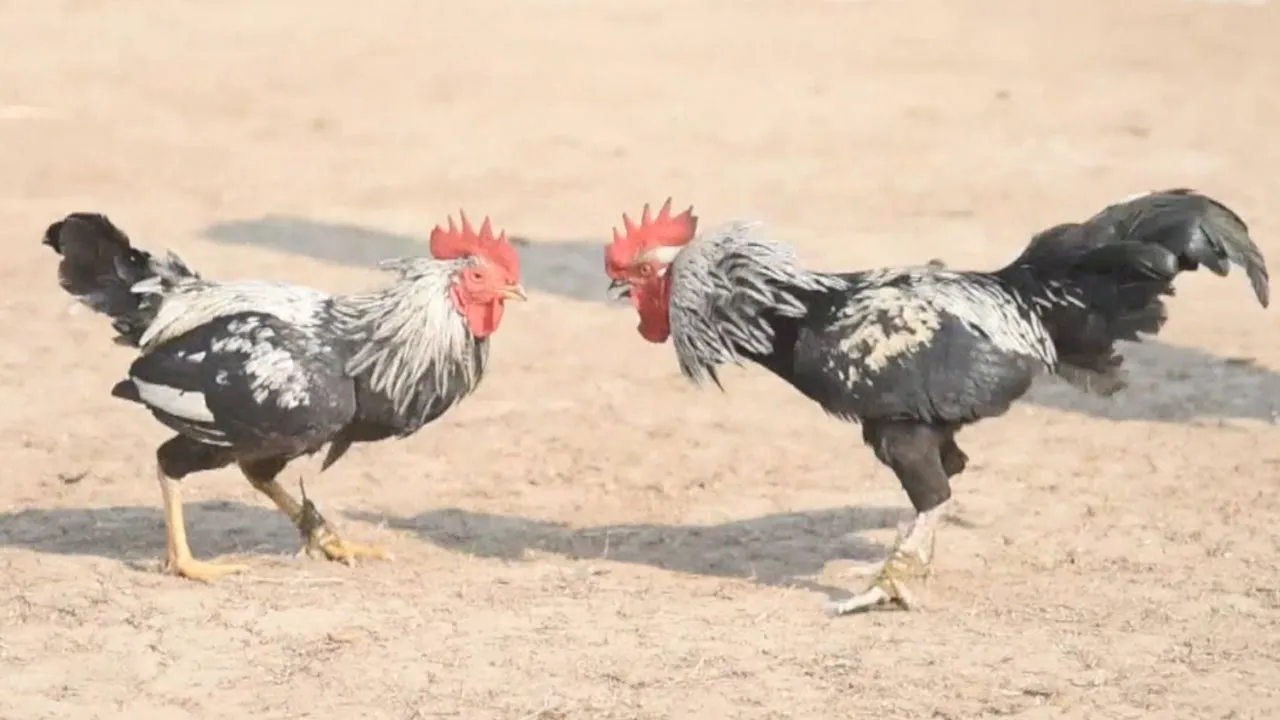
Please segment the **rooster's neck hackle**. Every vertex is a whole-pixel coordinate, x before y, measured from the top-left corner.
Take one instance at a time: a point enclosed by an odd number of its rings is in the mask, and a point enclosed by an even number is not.
[[[706,231],[685,246],[667,270],[671,275],[670,319],[671,335],[682,373],[696,384],[715,379],[716,365],[742,363],[746,354],[766,355],[771,352],[775,333],[769,317],[802,317],[807,311],[805,294],[845,287],[844,282],[836,277],[803,270],[793,248],[757,237],[753,231],[761,224],[737,220]]]
[[[332,309],[344,336],[353,341],[356,349],[347,363],[348,373],[366,379],[371,389],[390,398],[397,412],[407,413],[424,379],[429,379],[440,394],[468,394],[478,384],[487,356],[487,340],[475,338],[450,299],[450,286],[457,271],[475,261],[470,258],[444,261],[427,258],[411,258],[384,262],[383,268],[396,272],[399,278],[388,287],[375,291],[335,297]]]

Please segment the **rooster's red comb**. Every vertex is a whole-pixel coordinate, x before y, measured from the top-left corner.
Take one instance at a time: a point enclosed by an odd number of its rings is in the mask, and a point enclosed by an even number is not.
[[[693,215],[692,206],[678,215],[671,215],[672,200],[669,196],[656,216],[652,218],[649,203],[644,206],[639,224],[635,223],[624,212],[623,219],[625,234],[614,228],[612,244],[606,249],[606,270],[615,280],[640,252],[659,246],[680,246],[689,242],[696,233],[697,217]]]
[[[467,256],[474,256],[490,263],[505,272],[513,282],[518,280],[520,271],[518,255],[502,230],[495,238],[489,217],[485,217],[478,231],[473,228],[464,211],[460,210],[460,229],[450,215],[447,229],[437,225],[430,234],[430,253],[438,259],[455,259]]]

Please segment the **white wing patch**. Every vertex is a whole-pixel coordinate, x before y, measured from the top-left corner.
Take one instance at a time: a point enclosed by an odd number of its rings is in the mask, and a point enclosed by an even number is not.
[[[932,304],[915,294],[896,287],[881,286],[858,293],[834,327],[846,331],[838,344],[839,348],[850,356],[857,358],[869,371],[878,372],[885,368],[894,358],[911,353],[930,342],[941,325],[941,318]]]
[[[244,366],[254,400],[259,403],[267,402],[274,394],[276,403],[282,408],[289,409],[300,407],[310,399],[309,377],[290,352],[273,344],[278,335],[272,328],[263,326],[257,317],[232,320],[227,326],[228,334],[211,342],[211,349],[216,353],[233,353],[247,356]],[[317,355],[329,352],[327,348],[308,342],[308,349]],[[226,384],[225,372],[220,371],[215,379],[218,384]]]
[[[273,393],[276,397],[276,402],[281,408],[290,409],[304,405],[310,398],[308,376],[288,351],[265,344],[253,347],[249,354],[249,359],[244,366],[245,372],[249,377],[254,399],[258,402],[265,402]]]
[[[915,290],[936,309],[950,314],[966,325],[980,332],[997,348],[1007,353],[1034,358],[1051,367],[1057,363],[1056,350],[1048,330],[1038,316],[1023,304],[1011,293],[980,276],[968,276],[947,272],[935,272]]]
[[[1056,351],[1048,331],[1035,313],[1023,310],[1017,298],[1002,289],[979,278],[946,271],[908,268],[869,272],[864,280],[871,285],[852,294],[835,327],[844,328],[847,334],[839,343],[840,349],[857,359],[868,371],[879,372],[894,358],[911,353],[931,342],[941,326],[943,312],[983,336],[995,347],[1010,354],[1034,358],[1050,369],[1057,363]]]
[[[179,389],[160,384],[143,381],[131,376],[131,380],[137,389],[140,399],[147,405],[179,418],[194,422],[205,423],[214,423],[214,417],[207,405],[204,395],[198,392]]]

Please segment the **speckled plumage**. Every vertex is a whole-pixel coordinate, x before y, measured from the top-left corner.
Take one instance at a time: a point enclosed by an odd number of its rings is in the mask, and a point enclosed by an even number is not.
[[[1050,333],[1022,296],[993,277],[914,268],[841,275],[849,289],[811,299],[810,312],[794,325],[795,343],[791,348],[788,379],[832,414],[853,421],[916,419],[933,424],[960,424],[1003,413],[1038,375],[1055,372],[1058,357]],[[778,367],[785,353],[776,350],[760,359],[768,367]]]
[[[115,394],[148,405],[161,421],[194,441],[229,446],[231,455],[246,457],[307,454],[332,441],[327,467],[353,443],[411,434],[474,390],[483,376],[488,340],[474,338],[448,299],[450,277],[472,259],[404,258],[383,263],[396,279],[385,288],[347,295],[330,295],[308,287],[261,281],[216,282],[201,278],[172,254],[162,260],[129,246],[128,238],[101,215],[74,214],[51,227],[45,240],[64,256],[59,275],[62,287],[87,305],[114,318],[120,342],[137,346],[142,353]],[[189,422],[147,400],[166,396],[162,387],[199,394],[217,409],[214,421]],[[127,387],[136,378],[148,383],[149,393],[139,393]]]
[[[752,360],[770,368],[832,413],[850,420],[915,417],[941,422],[962,422],[1007,406],[1009,393],[1021,393],[1036,373],[1054,371],[1057,361],[1053,340],[1024,297],[992,276],[913,267],[834,275],[801,270],[791,248],[755,237],[753,224],[732,223],[705,231],[676,257],[669,268],[672,284],[670,312],[672,338],[682,372],[696,382],[716,378],[715,366]],[[956,365],[966,357],[974,362],[962,368]]]
[[[1116,342],[1158,332],[1168,315],[1162,297],[1173,294],[1172,281],[1179,271],[1205,266],[1223,276],[1231,263],[1245,268],[1261,305],[1269,304],[1269,279],[1264,261],[1240,217],[1216,201],[1184,189],[1143,194],[1110,206],[1083,223],[1060,224],[1038,234],[1012,264],[994,272],[954,272],[935,261],[923,266],[827,275],[802,269],[790,248],[757,237],[755,223],[733,222],[704,231],[681,246],[663,246],[645,256],[665,260],[670,334],[682,372],[694,382],[717,381],[717,366],[752,361],[769,369],[834,416],[862,424],[863,439],[895,473],[920,515],[894,556],[921,551],[920,533],[931,533],[937,510],[951,497],[950,478],[964,471],[969,459],[955,443],[955,433],[968,424],[1004,414],[1043,374],[1056,374],[1082,390],[1108,395],[1126,386]],[[873,589],[833,609],[844,613],[892,598],[907,604],[907,595],[891,574],[892,560]]]
[[[353,444],[412,434],[475,390],[483,376],[488,340],[475,338],[448,299],[451,277],[475,259],[404,258],[383,263],[396,278],[384,288],[347,295],[331,295],[307,287],[260,281],[217,282],[202,278],[171,253],[163,259],[132,247],[126,235],[99,214],[75,213],[49,227],[44,241],[62,255],[58,278],[63,288],[89,307],[112,318],[120,343],[137,347],[141,353],[112,394],[142,404],[186,440],[189,472],[263,458],[288,459],[329,447],[324,468],[336,461]],[[196,452],[193,443],[223,450]]]
[[[353,420],[357,410],[353,383],[344,378],[342,358],[321,337],[264,312],[243,312],[212,318],[140,355],[129,368],[127,379],[117,384],[112,394],[146,405],[160,422],[193,441],[224,447],[240,458],[289,457],[315,452]]]
[[[166,571],[191,579],[208,580],[246,568],[195,560],[187,540],[179,482],[188,475],[236,464],[251,484],[289,517],[306,541],[306,549],[346,563],[360,557],[388,558],[386,551],[343,541],[304,495],[301,503],[276,481],[292,460],[327,448],[321,471],[341,458],[353,444],[411,435],[474,391],[483,377],[489,336],[498,328],[506,298],[523,299],[518,258],[502,233],[495,234],[487,217],[477,232],[463,214],[460,223],[432,229],[429,257],[394,259],[382,264],[396,276],[386,286],[366,292],[334,296],[306,287],[256,281],[220,282],[204,279],[171,254],[162,259],[132,247],[127,236],[100,214],[74,213],[49,226],[42,241],[61,256],[57,274],[63,290],[111,320],[119,343],[137,348],[140,353],[111,394],[146,407],[157,420],[178,433],[156,449],[156,470],[165,509]]]
[[[677,254],[669,265],[671,338],[683,373],[696,382],[714,378],[717,365],[752,360],[770,368],[832,413],[851,420],[913,419],[936,424],[960,424],[1003,413],[1039,374],[1054,373],[1092,392],[1111,393],[1124,384],[1113,342],[1158,331],[1167,313],[1160,296],[1172,294],[1170,282],[1177,271],[1204,264],[1225,275],[1226,261],[1245,267],[1264,306],[1267,300],[1266,265],[1235,214],[1200,195],[1173,191],[1141,195],[1102,211],[1085,224],[1059,225],[1036,236],[1025,252],[1006,268],[992,273],[956,272],[933,266],[894,268],[842,274],[815,273],[800,267],[792,248],[757,237],[757,223],[732,222],[704,231]]]

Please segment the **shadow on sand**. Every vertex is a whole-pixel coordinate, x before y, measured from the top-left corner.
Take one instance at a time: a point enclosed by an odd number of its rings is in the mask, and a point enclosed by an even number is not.
[[[30,509],[0,514],[0,547],[18,547],[49,554],[94,556],[117,560],[136,566],[154,563],[164,557],[166,546],[163,516],[157,497],[157,506],[124,506],[97,508]],[[278,510],[229,501],[207,501],[185,504],[184,509],[189,541],[194,554],[200,559],[226,555],[282,555],[296,553],[300,546],[298,532]]]
[[[1123,348],[1134,381],[1129,389],[1112,398],[1091,397],[1057,382],[1040,383],[1023,401],[1098,418],[1184,423],[1242,419],[1275,422],[1280,395],[1280,374],[1250,364],[1249,358],[1226,358],[1198,349],[1168,345],[1153,339],[1140,345],[1128,344]],[[325,223],[292,216],[272,215],[257,219],[235,220],[212,225],[202,235],[216,242],[272,249],[345,266],[374,267],[380,259],[425,253],[425,238],[400,235],[362,226]],[[521,256],[526,287],[573,300],[606,303],[601,251],[606,238],[571,240],[531,240],[515,236],[513,240]],[[623,302],[613,306],[627,308]],[[1241,292],[1242,302],[1249,299]]]
[[[912,516],[908,507],[856,507],[778,514],[708,526],[637,524],[572,529],[560,523],[450,509],[431,510],[409,517],[389,517],[367,512],[343,512],[345,519],[385,525],[447,550],[479,557],[519,561],[527,550],[547,552],[571,559],[600,559],[649,566],[680,573],[751,580],[765,585],[803,587],[835,597],[847,596],[847,591],[809,581],[832,560],[875,561],[886,557],[889,547],[858,536],[867,531],[894,528]],[[126,506],[88,509],[32,509],[0,514],[0,546],[22,548],[48,554],[97,556],[117,560],[136,568],[152,566],[164,555],[165,543],[162,514],[158,507]],[[289,521],[276,510],[233,502],[209,501],[185,505],[189,541],[197,558],[231,555],[281,556],[295,554],[301,543]]]
[[[642,565],[685,574],[744,579],[766,585],[803,587],[836,597],[847,596],[847,591],[809,581],[834,560],[874,561],[884,559],[890,548],[858,536],[863,532],[897,527],[913,515],[907,507],[852,507],[777,514],[713,525],[695,526],[644,524],[607,525],[575,529],[560,523],[453,509],[432,510],[408,517],[387,517],[370,513],[348,512],[345,517],[362,522],[383,523],[393,529],[404,531],[443,548],[480,557],[519,560],[527,550],[549,553],[576,560],[595,559]]]
[[[427,239],[353,225],[324,223],[292,216],[270,215],[259,219],[222,222],[206,228],[201,236],[219,243],[271,249],[349,267],[374,268],[383,259],[427,254]],[[528,289],[579,301],[606,303],[606,282],[603,275],[603,239],[563,240],[532,240],[526,237],[510,236],[521,259],[523,285]]]
[[[1121,343],[1119,348],[1129,372],[1130,386],[1111,398],[1088,395],[1056,379],[1038,382],[1022,402],[1114,421],[1147,421],[1212,425],[1231,420],[1250,420],[1271,423],[1280,422],[1280,374],[1253,363],[1253,359],[1220,356],[1198,349],[1169,345],[1153,339],[1142,343]]]

